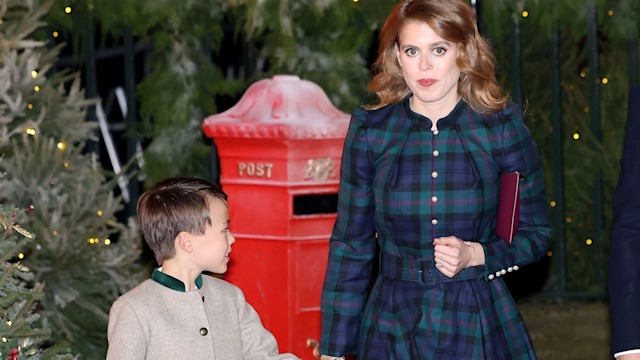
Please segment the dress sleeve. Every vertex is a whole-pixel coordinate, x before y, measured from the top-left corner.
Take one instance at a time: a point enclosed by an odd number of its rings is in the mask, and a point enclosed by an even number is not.
[[[121,298],[114,302],[109,313],[108,330],[108,346],[106,360],[133,359],[145,359],[148,340],[138,316],[132,306],[125,300]]]
[[[373,221],[374,215],[374,200],[372,187],[373,169],[370,159],[369,144],[367,131],[366,110],[359,108],[352,115],[342,154],[337,218],[330,241],[329,257],[324,282],[321,301],[322,317],[322,331],[320,343],[320,354],[338,356],[356,353],[361,315],[371,274],[371,265],[375,254],[376,244]]]
[[[255,310],[246,300],[242,291],[238,288],[234,288],[236,293],[236,301],[240,326],[243,351],[243,359],[248,360],[264,360],[268,359],[289,360],[301,360],[293,354],[287,353],[279,354],[278,345],[275,338],[263,325],[258,314]]]
[[[550,245],[551,227],[549,221],[549,209],[546,194],[544,177],[537,146],[523,120],[522,112],[518,106],[513,105],[504,111],[503,115],[507,117],[502,130],[501,150],[497,152],[496,160],[504,173],[519,171],[521,175],[520,190],[520,208],[519,227],[510,246],[502,241],[494,241],[484,244],[487,271],[492,272],[509,266],[530,264],[539,260],[545,255]]]

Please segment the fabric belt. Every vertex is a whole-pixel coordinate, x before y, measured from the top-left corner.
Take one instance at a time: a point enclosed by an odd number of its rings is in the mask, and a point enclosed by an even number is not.
[[[413,257],[407,256],[400,257],[388,254],[381,253],[380,258],[380,274],[388,278],[401,280],[421,283],[427,285],[434,285],[437,283],[460,281],[480,278],[484,278],[484,266],[475,266],[464,269],[451,278],[441,273],[435,266],[434,260],[425,258],[417,259]]]

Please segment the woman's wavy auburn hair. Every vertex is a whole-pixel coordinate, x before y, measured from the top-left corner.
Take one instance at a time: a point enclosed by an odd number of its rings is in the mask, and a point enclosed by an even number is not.
[[[373,66],[374,77],[367,87],[369,91],[376,94],[379,100],[378,104],[369,106],[370,109],[376,109],[400,101],[410,93],[396,55],[396,46],[399,42],[399,33],[403,26],[409,22],[422,22],[431,27],[439,36],[448,41],[458,45],[458,54],[456,63],[461,72],[458,88],[459,95],[476,111],[482,114],[490,114],[505,108],[509,100],[503,93],[495,78],[495,55],[486,40],[479,34],[473,9],[462,0],[400,0],[386,20],[380,32],[378,56]]]

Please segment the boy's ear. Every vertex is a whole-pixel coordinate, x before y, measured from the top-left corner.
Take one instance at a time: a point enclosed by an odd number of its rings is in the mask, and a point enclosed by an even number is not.
[[[191,237],[189,233],[184,231],[179,233],[176,239],[176,247],[187,253],[191,253],[193,250],[193,246]]]

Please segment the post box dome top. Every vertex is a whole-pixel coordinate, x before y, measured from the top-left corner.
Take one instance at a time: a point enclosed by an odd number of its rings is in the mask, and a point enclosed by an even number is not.
[[[349,115],[335,108],[323,90],[316,84],[293,75],[277,75],[270,79],[264,79],[256,82],[249,87],[238,103],[224,112],[206,117],[202,124],[203,130],[208,137],[292,139],[342,138],[346,135],[349,119]]]

